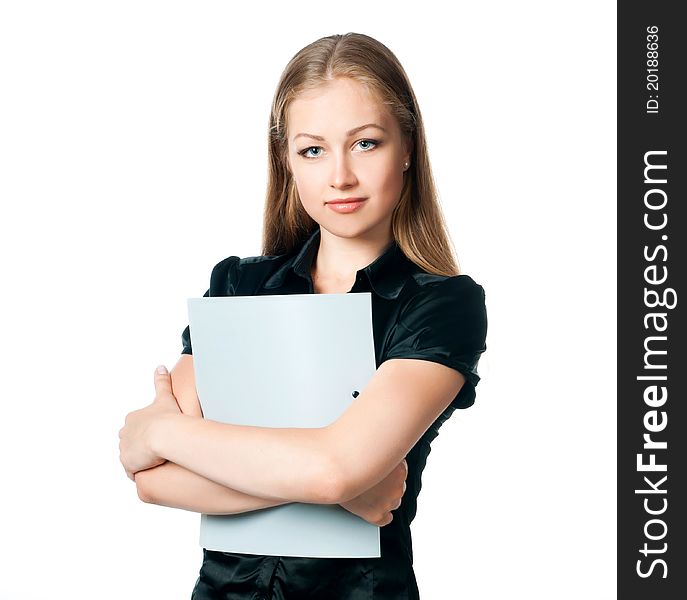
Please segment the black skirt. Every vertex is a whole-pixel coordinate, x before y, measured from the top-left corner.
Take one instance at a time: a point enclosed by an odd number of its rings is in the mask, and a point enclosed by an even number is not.
[[[263,556],[220,552],[203,549],[203,561],[200,572],[191,596],[192,600],[419,600],[419,594],[412,566],[405,561],[398,562],[398,556],[394,567],[389,561],[378,558],[314,558]]]

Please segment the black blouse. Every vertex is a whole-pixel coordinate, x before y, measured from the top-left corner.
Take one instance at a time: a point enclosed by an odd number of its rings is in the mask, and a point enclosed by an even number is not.
[[[474,403],[476,386],[480,379],[477,370],[478,358],[486,349],[487,320],[484,289],[468,275],[440,276],[428,273],[405,257],[394,240],[377,259],[358,272],[350,293],[371,292],[374,345],[377,368],[390,358],[412,358],[432,361],[457,369],[467,380],[457,395],[406,456],[408,467],[405,492],[400,507],[393,512],[393,521],[380,529],[381,558],[317,558],[264,556],[203,550],[203,562],[191,599],[273,600],[309,598],[327,600],[395,600],[420,598],[414,572],[410,525],[415,516],[423,471],[432,441],[456,408],[467,408]],[[209,288],[203,296],[240,296],[314,293],[310,269],[319,247],[320,231],[317,227],[299,249],[285,255],[242,258],[231,256],[219,262],[212,270]],[[190,328],[186,327],[182,334],[183,354],[192,354]]]

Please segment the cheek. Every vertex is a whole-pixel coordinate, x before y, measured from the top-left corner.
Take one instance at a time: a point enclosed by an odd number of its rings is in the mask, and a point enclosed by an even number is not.
[[[309,176],[303,176],[296,179],[297,183],[296,183],[300,198],[304,205],[312,204],[320,195],[319,191],[321,187],[311,173]]]
[[[403,181],[401,170],[392,167],[387,164],[383,167],[375,170],[368,175],[374,182],[375,191],[381,200],[386,204],[393,204],[399,199]]]
[[[314,218],[323,207],[323,199],[327,197],[326,183],[316,169],[312,169],[304,171],[295,172],[296,187],[300,201],[300,203],[309,215]]]

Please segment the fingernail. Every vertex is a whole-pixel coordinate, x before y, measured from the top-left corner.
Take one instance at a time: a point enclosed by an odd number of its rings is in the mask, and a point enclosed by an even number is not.
[[[157,370],[157,373],[162,374],[167,374],[168,372],[165,366],[163,365],[159,365],[156,370]]]

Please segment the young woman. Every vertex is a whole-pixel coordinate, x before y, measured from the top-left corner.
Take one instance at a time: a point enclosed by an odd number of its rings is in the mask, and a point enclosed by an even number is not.
[[[404,70],[392,52],[381,43],[363,34],[348,33],[321,38],[298,52],[284,70],[273,100],[269,132],[269,179],[264,218],[263,256],[244,258],[229,256],[214,267],[205,296],[371,292],[377,372],[340,418],[327,427],[315,429],[246,427],[203,420],[195,388],[190,329],[183,330],[183,354],[170,375],[163,369],[155,375],[156,399],[150,406],[128,414],[120,434],[120,459],[143,501],[210,514],[239,513],[292,502],[336,503],[381,527],[381,558],[333,559],[250,555],[203,550],[204,558],[192,599],[396,599],[420,597],[414,573],[410,525],[415,515],[423,468],[440,426],[456,410],[474,403],[478,360],[485,347],[487,324],[484,289],[469,276],[458,273],[434,187],[420,110]]]

